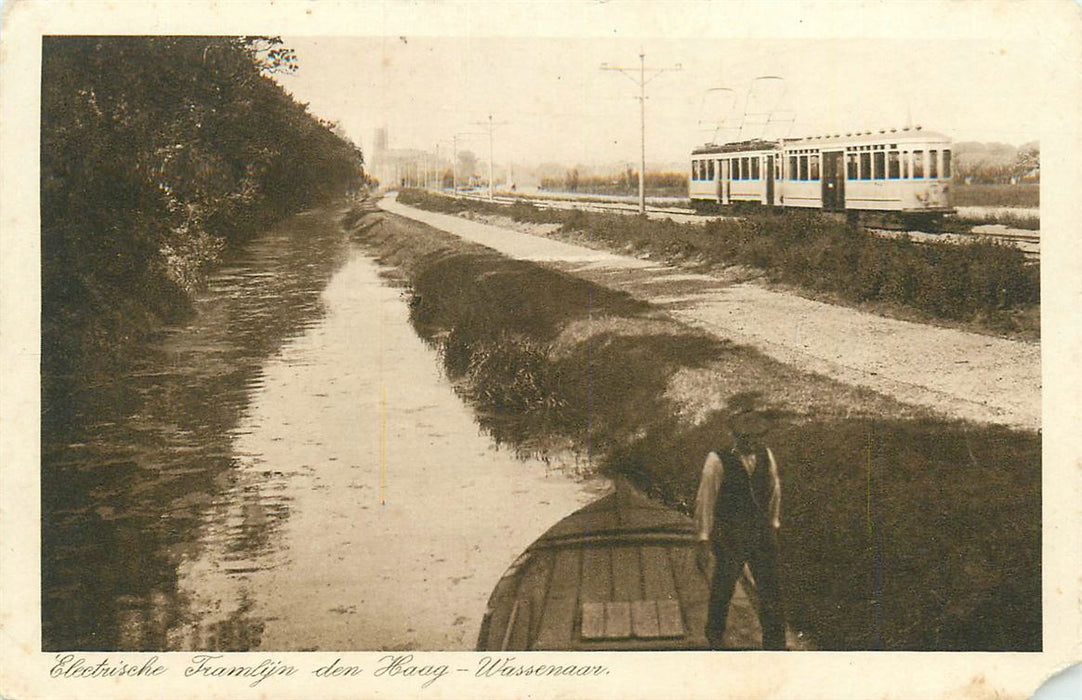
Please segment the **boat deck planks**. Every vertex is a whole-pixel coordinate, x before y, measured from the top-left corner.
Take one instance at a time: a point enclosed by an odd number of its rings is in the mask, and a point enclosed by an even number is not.
[[[645,598],[655,600],[675,600],[677,597],[671,565],[665,548],[656,546],[650,546],[641,548],[642,568],[642,579]]]
[[[608,549],[600,547],[589,547],[583,549],[583,564],[580,597],[583,602],[604,602],[610,600],[612,595],[612,574],[611,555]]]
[[[554,562],[544,610],[544,624],[539,628],[533,648],[541,650],[546,649],[562,649],[573,633],[580,581],[581,550],[571,549],[559,549],[554,554]]]
[[[704,649],[708,647],[703,632],[709,593],[707,580],[694,564],[695,536],[693,522],[682,514],[658,504],[625,483],[618,483],[615,491],[561,520],[530,546],[503,577],[491,596],[478,644],[480,650],[631,650]]]
[[[612,564],[614,577],[613,600],[620,601],[632,601],[641,599],[641,573],[638,548],[630,547],[621,547],[611,550]]]

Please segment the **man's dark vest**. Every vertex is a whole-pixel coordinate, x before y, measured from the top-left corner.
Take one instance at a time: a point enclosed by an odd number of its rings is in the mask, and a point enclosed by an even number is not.
[[[772,530],[769,506],[773,485],[770,470],[770,463],[765,449],[760,448],[756,453],[756,469],[750,477],[740,459],[732,450],[718,451],[724,469],[724,473],[715,508],[715,534],[721,536],[724,540],[747,539],[754,534]]]

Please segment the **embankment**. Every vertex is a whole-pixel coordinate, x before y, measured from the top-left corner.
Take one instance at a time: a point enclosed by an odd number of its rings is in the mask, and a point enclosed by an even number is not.
[[[408,288],[415,328],[441,351],[445,370],[473,401],[484,426],[499,439],[535,451],[570,444],[596,469],[625,475],[663,501],[689,512],[705,452],[725,447],[726,429],[734,413],[753,408],[771,421],[769,440],[781,464],[784,495],[782,541],[788,614],[793,625],[827,649],[948,649],[1027,650],[1040,648],[1040,437],[1032,433],[939,419],[879,395],[791,369],[750,349],[681,325],[645,303],[557,271],[508,258],[409,220],[358,208],[343,221]]]
[[[722,269],[740,266],[803,295],[913,321],[960,326],[978,332],[1030,340],[1039,339],[1040,266],[1028,264],[1024,252],[1011,246],[981,240],[959,245],[926,244],[906,236],[883,238],[812,211],[747,211],[740,216],[692,223],[579,210],[540,209],[524,200],[508,205],[462,199],[409,189],[399,194],[398,202],[451,215],[466,211],[510,217],[517,222],[560,224],[552,235],[596,248],[645,257],[695,269]]]

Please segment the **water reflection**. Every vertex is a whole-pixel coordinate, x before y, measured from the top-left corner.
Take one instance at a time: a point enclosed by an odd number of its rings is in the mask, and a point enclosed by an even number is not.
[[[400,291],[381,283],[376,265],[350,246],[329,211],[298,217],[248,248],[213,280],[191,325],[170,332],[133,360],[128,372],[50,407],[43,423],[43,633],[45,649],[451,649],[472,647],[488,593],[509,562],[550,524],[596,495],[598,487],[550,475],[560,464],[521,463],[513,453],[496,449],[440,373],[436,356],[413,332]]]
[[[197,545],[194,538],[219,490],[233,479],[232,434],[250,394],[262,385],[261,362],[285,341],[319,320],[324,311],[320,290],[346,259],[349,247],[334,223],[334,212],[317,212],[293,218],[241,250],[211,281],[197,302],[197,313],[187,326],[172,329],[133,354],[122,374],[88,379],[82,389],[55,398],[42,409],[42,512],[43,646],[47,649],[164,649],[168,627],[180,616],[176,593],[176,561]],[[271,538],[274,518],[265,518],[248,528],[252,541]]]
[[[175,646],[229,650],[254,646],[272,649],[451,649],[472,647],[491,587],[514,557],[551,523],[589,498],[591,491],[495,448],[441,374],[436,354],[414,335],[400,291],[381,282],[376,264],[359,253],[334,276],[324,293],[326,316],[264,363],[262,389],[254,394],[234,434],[237,482],[221,497],[209,521],[236,530],[233,536],[205,530],[201,549],[180,562],[178,590],[194,614],[178,628]],[[269,541],[239,541],[246,522],[276,516],[281,524]],[[273,508],[289,514],[286,521]]]

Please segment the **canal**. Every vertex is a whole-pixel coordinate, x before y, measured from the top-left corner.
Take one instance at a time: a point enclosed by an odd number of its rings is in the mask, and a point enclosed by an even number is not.
[[[211,278],[191,320],[134,349],[121,371],[89,378],[42,410],[42,620],[44,649],[147,650],[295,650],[472,649],[488,595],[511,561],[551,524],[602,493],[604,482],[578,478],[558,460],[535,461],[498,446],[479,428],[474,415],[440,371],[438,354],[414,334],[403,290],[382,277],[379,266],[341,231],[336,210],[317,210],[292,218],[241,249]]]

